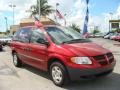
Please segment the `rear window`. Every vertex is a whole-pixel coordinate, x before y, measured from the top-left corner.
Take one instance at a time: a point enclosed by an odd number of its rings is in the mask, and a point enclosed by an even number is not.
[[[20,30],[16,32],[13,38],[13,40],[23,42],[29,42],[31,33],[31,29],[33,28],[21,28]]]

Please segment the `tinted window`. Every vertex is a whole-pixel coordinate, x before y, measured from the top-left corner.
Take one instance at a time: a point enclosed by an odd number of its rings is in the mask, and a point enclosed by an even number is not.
[[[21,30],[19,30],[14,34],[13,39],[14,41],[18,41],[19,39],[19,35]]]
[[[19,41],[27,43],[30,41],[31,29],[32,28],[22,28],[19,34]]]
[[[37,29],[32,30],[32,31],[31,41],[29,42],[34,43],[41,43],[46,40],[44,33],[39,29],[35,28]]]

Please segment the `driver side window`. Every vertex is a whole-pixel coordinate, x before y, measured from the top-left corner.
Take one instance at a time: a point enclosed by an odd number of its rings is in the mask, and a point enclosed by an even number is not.
[[[41,44],[42,44],[42,42],[46,41],[46,39],[44,33],[39,29],[34,29],[33,31],[32,29],[32,34],[30,42],[33,43],[38,44],[36,43]]]

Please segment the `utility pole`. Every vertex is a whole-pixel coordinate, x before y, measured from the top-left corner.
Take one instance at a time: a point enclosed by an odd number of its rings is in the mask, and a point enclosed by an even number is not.
[[[39,21],[41,17],[41,0],[37,0],[39,11]]]
[[[109,32],[111,32],[111,25],[110,20],[112,20],[113,13],[110,12],[109,15],[110,15],[109,22]]]
[[[11,7],[13,11],[13,25],[14,25],[15,13],[14,14],[16,5],[12,4],[8,6]]]
[[[6,29],[6,33],[8,30],[8,22],[6,21],[8,21],[7,18],[8,17],[5,17]]]

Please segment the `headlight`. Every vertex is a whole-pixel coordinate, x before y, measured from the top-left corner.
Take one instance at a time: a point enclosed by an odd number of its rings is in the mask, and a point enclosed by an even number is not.
[[[76,64],[92,64],[92,61],[87,57],[74,57],[70,59],[72,60],[71,61]]]

